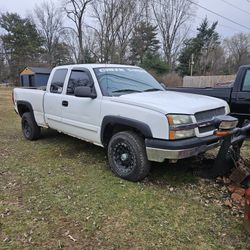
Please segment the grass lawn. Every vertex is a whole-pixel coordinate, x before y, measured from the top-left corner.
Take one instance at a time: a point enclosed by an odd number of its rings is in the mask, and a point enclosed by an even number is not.
[[[20,127],[20,119],[13,110],[10,89],[0,88],[0,249],[250,249],[250,237],[245,233],[242,223],[242,218],[236,216],[228,209],[218,203],[212,202],[204,203],[207,191],[211,192],[219,199],[221,194],[216,186],[193,176],[186,168],[190,161],[183,164],[183,169],[162,165],[153,165],[150,175],[145,181],[138,183],[131,183],[120,179],[114,176],[109,169],[103,149],[59,133],[49,130],[44,130],[42,138],[34,143],[24,139]],[[249,152],[250,143],[244,149]]]

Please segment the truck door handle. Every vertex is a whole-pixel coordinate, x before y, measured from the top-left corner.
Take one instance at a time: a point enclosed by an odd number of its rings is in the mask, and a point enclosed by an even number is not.
[[[62,101],[62,106],[68,107],[68,101],[64,101],[66,100]]]

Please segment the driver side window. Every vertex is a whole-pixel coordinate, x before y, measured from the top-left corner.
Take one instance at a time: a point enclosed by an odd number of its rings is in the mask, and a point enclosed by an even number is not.
[[[67,73],[67,69],[59,69],[55,71],[51,82],[50,91],[52,93],[60,94],[62,93],[65,80]]]
[[[92,87],[93,85],[88,73],[84,71],[78,70],[72,70],[69,80],[67,88],[67,95],[74,95],[75,88],[78,87],[82,86],[87,87]]]
[[[245,76],[242,89],[244,91],[250,91],[250,69],[248,69]]]

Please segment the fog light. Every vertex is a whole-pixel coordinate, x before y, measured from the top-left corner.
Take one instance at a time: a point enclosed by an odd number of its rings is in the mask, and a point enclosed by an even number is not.
[[[225,137],[231,134],[232,130],[235,129],[238,123],[238,119],[231,116],[221,116],[216,118],[216,123],[215,123],[217,128],[219,129],[214,132],[214,133],[216,136]]]
[[[216,128],[223,131],[224,130],[231,130],[235,128],[236,128],[236,127],[238,123],[238,119],[234,117],[228,115],[226,116],[220,116],[216,117],[214,121],[215,123]]]
[[[195,132],[194,129],[188,129],[190,130],[186,130],[172,131],[170,129],[170,134],[169,139],[172,140],[176,140],[181,139],[194,137],[195,136]]]
[[[222,121],[219,126],[219,129],[222,130],[230,130],[236,128],[237,124],[238,124],[238,120],[234,120],[236,121]]]

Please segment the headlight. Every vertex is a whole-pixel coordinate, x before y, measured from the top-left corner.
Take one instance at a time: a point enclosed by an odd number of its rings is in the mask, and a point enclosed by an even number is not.
[[[195,136],[195,131],[192,127],[193,124],[192,117],[188,115],[167,115],[168,120],[169,124],[169,139],[172,140],[182,139],[186,138],[190,138]]]
[[[192,120],[191,116],[187,115],[168,115],[167,117],[170,125],[176,125],[191,124],[193,123]]]

